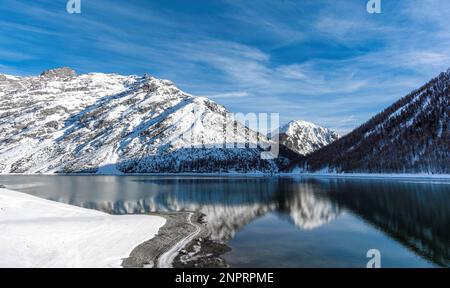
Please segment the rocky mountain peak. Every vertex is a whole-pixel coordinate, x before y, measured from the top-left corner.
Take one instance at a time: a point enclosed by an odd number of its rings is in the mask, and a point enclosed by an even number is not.
[[[335,132],[327,128],[302,120],[294,120],[281,127],[279,132],[280,138],[280,142],[288,147],[292,150],[302,155],[307,155],[339,139],[339,135]]]
[[[295,133],[297,129],[298,130],[300,128],[304,129],[304,128],[308,129],[312,129],[321,128],[321,127],[313,123],[302,120],[292,120],[287,124],[285,125],[280,128],[280,133],[289,134]]]
[[[58,68],[47,70],[41,73],[40,76],[50,78],[67,78],[74,77],[78,74],[74,70],[68,67],[60,67],[62,68]]]

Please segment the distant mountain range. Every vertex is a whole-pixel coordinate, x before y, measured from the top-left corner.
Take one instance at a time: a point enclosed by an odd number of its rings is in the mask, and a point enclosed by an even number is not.
[[[226,172],[249,173],[274,173],[291,171],[296,165],[308,171],[347,172],[412,172],[449,173],[449,78],[450,72],[444,73],[423,87],[399,101],[354,131],[340,139],[338,134],[328,129],[303,121],[293,121],[279,129],[280,156],[275,159],[265,159],[260,156],[274,142],[261,134],[228,117],[228,110],[208,98],[192,96],[181,91],[170,81],[157,79],[150,76],[126,76],[96,73],[77,75],[71,68],[60,68],[46,71],[39,76],[21,77],[0,74],[0,173],[89,173],[108,174],[131,173],[178,173],[182,172],[205,173]],[[247,143],[243,146],[229,145],[231,143]]]
[[[295,120],[297,121],[292,121],[280,128],[279,135],[280,142],[292,150],[303,156],[307,155],[336,141],[340,136],[335,132],[331,130],[303,120]]]

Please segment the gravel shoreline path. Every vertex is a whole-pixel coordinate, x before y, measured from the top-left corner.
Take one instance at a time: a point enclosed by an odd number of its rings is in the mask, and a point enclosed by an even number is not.
[[[221,256],[232,249],[225,244],[216,242],[209,239],[210,233],[203,219],[205,215],[197,212],[162,212],[150,214],[166,218],[166,224],[161,228],[155,237],[141,244],[132,251],[129,257],[123,260],[122,267],[127,268],[184,268],[205,267],[210,268],[229,267],[225,261]]]
[[[197,224],[192,222],[192,219],[195,213],[188,213],[186,220],[189,224],[195,227],[195,230],[182,239],[173,246],[158,258],[158,262],[157,268],[173,268],[172,264],[175,258],[184,247],[185,247],[199,235],[202,231],[202,225]]]
[[[178,249],[174,251],[171,249],[184,240],[193,240],[188,237],[194,233],[193,239],[200,231],[205,229],[201,224],[194,224],[187,218],[196,219],[199,217],[191,212],[164,212],[160,213],[153,213],[151,214],[166,218],[166,223],[159,231],[155,237],[141,244],[132,251],[129,257],[123,260],[122,267],[127,268],[151,268],[156,267],[159,262],[159,258],[167,252],[171,250],[176,253]],[[172,260],[176,256],[169,256]]]

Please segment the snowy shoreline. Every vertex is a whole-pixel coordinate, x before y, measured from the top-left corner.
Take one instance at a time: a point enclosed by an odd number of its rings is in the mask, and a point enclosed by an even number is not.
[[[142,243],[155,237],[159,230],[166,222],[165,218],[159,216],[141,215],[132,215],[116,216],[93,210],[86,209],[39,198],[22,193],[0,188],[0,251],[0,267],[14,268],[25,267],[84,267],[120,267],[123,259],[127,258],[134,249]]]

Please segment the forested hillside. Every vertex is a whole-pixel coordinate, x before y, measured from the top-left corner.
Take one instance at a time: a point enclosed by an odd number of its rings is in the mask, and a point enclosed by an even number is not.
[[[335,172],[404,173],[450,173],[450,133],[449,129],[450,69],[395,103],[352,132],[335,142],[311,154],[304,160],[300,161],[300,165],[310,171]]]

